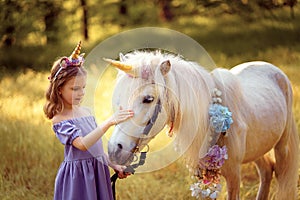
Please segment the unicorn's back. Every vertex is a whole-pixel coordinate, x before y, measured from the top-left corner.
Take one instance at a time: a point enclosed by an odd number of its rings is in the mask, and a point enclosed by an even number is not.
[[[292,92],[290,83],[285,74],[280,69],[269,63],[265,62],[256,61],[254,62],[250,62],[244,63],[235,67],[230,70],[238,79],[245,100],[247,105],[247,110],[243,111],[249,114],[244,116],[247,117],[247,121],[252,122],[248,124],[247,145],[248,152],[246,151],[244,162],[247,162],[253,160],[257,157],[254,149],[258,149],[257,154],[262,154],[266,153],[272,148],[283,132],[286,126],[288,113],[291,109],[290,99],[292,98]],[[271,132],[278,137],[266,138],[266,137]],[[259,144],[262,148],[256,148]]]

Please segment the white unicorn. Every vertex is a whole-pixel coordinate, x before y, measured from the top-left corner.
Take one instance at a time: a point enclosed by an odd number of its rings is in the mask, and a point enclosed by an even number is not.
[[[268,199],[271,180],[274,172],[278,184],[277,199],[282,200],[286,199],[293,200],[297,198],[298,165],[299,159],[299,141],[292,110],[293,95],[291,85],[286,75],[274,65],[264,62],[250,62],[239,65],[230,70],[218,68],[210,73],[196,63],[184,60],[182,57],[157,51],[153,52],[147,51],[137,51],[124,55],[120,54],[120,61],[105,59],[112,64],[121,69],[113,96],[113,105],[133,109],[135,114],[132,119],[117,125],[109,141],[108,150],[109,156],[112,161],[123,165],[129,165],[133,160],[134,155],[152,139],[167,125],[173,130],[169,133],[174,137],[176,150],[184,155],[185,160],[191,169],[195,171],[195,175],[199,177],[200,161],[206,156],[212,145],[226,146],[227,150],[226,161],[220,169],[221,175],[225,177],[227,188],[227,200],[240,200],[241,164],[255,162],[261,179],[257,199],[262,200]],[[209,110],[215,101],[229,109],[232,115],[233,122],[227,131],[216,135],[211,126]],[[274,150],[274,156],[270,156],[270,150]],[[217,90],[217,102],[214,96]],[[211,195],[212,200],[217,195]],[[202,190],[202,198],[204,194]]]

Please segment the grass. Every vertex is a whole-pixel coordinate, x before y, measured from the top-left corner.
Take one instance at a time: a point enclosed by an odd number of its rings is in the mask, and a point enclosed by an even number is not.
[[[63,158],[63,147],[55,137],[51,129],[51,124],[43,115],[42,108],[44,101],[44,94],[48,83],[47,78],[48,72],[28,70],[8,75],[2,72],[0,82],[0,149],[1,153],[0,176],[0,199],[6,200],[17,199],[32,200],[39,199],[52,199],[54,180],[57,170]],[[293,21],[281,16],[279,21],[269,17],[245,25],[242,19],[235,16],[225,16],[220,20],[197,17],[193,18],[183,17],[172,25],[164,24],[162,26],[177,30],[189,35],[202,44],[212,57],[217,65],[228,68],[239,63],[251,60],[265,60],[273,63],[281,68],[288,76],[292,82],[294,93],[294,112],[298,127],[300,131],[300,81],[299,77],[300,49],[299,37],[300,27],[298,18]],[[189,185],[192,182],[181,158],[166,168],[150,173],[137,174],[117,182],[117,199],[159,199],[163,200],[174,199],[194,199],[190,196]],[[109,70],[104,74],[95,91],[96,102],[95,107],[95,114],[99,122],[107,117],[111,112],[110,103],[112,88],[112,83],[115,77],[115,71]],[[243,165],[243,182],[241,186],[241,196],[243,200],[254,199],[258,188],[258,177],[253,164]],[[155,148],[166,140],[162,135],[158,140],[151,145]],[[226,193],[224,188],[220,199],[225,199]],[[272,197],[275,191],[273,182],[271,192]],[[14,52],[9,52],[13,59]]]

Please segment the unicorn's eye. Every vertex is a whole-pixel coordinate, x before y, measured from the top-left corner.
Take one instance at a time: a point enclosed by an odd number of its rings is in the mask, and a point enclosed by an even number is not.
[[[149,103],[153,102],[154,98],[154,97],[150,95],[146,95],[143,100],[143,104],[144,103],[150,104]]]

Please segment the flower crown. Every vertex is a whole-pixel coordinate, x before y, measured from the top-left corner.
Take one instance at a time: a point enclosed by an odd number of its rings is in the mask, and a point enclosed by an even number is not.
[[[53,77],[52,81],[56,80],[57,76],[58,76],[62,69],[64,69],[68,67],[80,67],[82,66],[84,62],[84,57],[83,59],[84,53],[80,54],[81,46],[81,42],[80,40],[76,47],[72,53],[69,57],[62,58],[59,64],[60,66],[60,67]],[[48,79],[51,79],[49,76]]]

